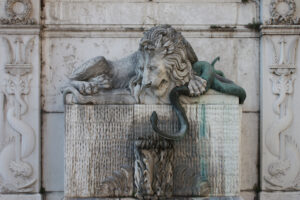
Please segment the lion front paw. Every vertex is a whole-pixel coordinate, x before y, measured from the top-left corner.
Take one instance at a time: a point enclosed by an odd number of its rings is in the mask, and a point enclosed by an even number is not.
[[[206,92],[207,81],[198,76],[194,76],[194,78],[190,80],[189,85],[188,83],[188,87],[190,91],[190,95],[193,96],[198,96]]]
[[[81,81],[72,81],[71,84],[73,87],[77,89],[80,93],[80,94],[85,95],[90,95],[94,94],[98,92],[98,88],[95,84],[91,82]]]
[[[108,78],[104,75],[102,75],[91,79],[88,81],[71,81],[71,85],[77,89],[82,95],[92,95],[98,93],[99,89],[106,89],[111,88],[111,83]]]

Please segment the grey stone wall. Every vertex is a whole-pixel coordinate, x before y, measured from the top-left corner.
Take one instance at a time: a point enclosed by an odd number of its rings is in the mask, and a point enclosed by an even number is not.
[[[300,0],[286,0],[282,1],[270,0],[250,0],[244,3],[240,0],[121,0],[94,0],[90,1],[48,0],[41,1],[35,0],[28,1],[0,0],[0,69],[1,73],[0,94],[0,156],[5,158],[6,164],[16,156],[8,154],[4,150],[10,144],[14,144],[14,148],[19,148],[20,144],[10,143],[9,138],[16,135],[21,137],[23,132],[14,131],[25,123],[33,129],[36,144],[29,143],[30,156],[21,158],[32,167],[33,172],[24,179],[29,182],[37,179],[29,188],[34,195],[26,195],[30,199],[40,199],[39,192],[43,193],[45,200],[62,199],[63,185],[64,111],[60,89],[67,80],[66,75],[71,73],[72,69],[91,57],[102,55],[111,59],[122,57],[136,50],[143,31],[156,24],[168,23],[179,29],[192,45],[200,59],[211,61],[217,56],[221,56],[221,62],[216,63],[216,68],[224,71],[225,75],[246,89],[248,96],[243,107],[243,116],[241,142],[241,192],[245,200],[254,199],[262,190],[261,199],[297,199],[298,192],[285,193],[280,190],[298,191],[297,174],[292,164],[287,173],[290,178],[283,177],[284,186],[270,186],[266,178],[277,174],[269,170],[271,164],[281,160],[269,150],[269,143],[282,136],[280,141],[287,146],[280,152],[294,152],[293,156],[284,158],[299,161],[299,152],[296,148],[300,141],[297,133],[299,116],[297,112],[298,90],[299,43],[298,42],[300,30],[297,19],[300,15]],[[279,127],[272,136],[269,130],[273,123],[285,116],[285,109],[280,116],[271,107],[275,104],[280,92],[272,90],[273,85],[269,78],[278,78],[276,74],[269,71],[270,66],[276,65],[274,71],[282,64],[297,69],[292,72],[295,81],[291,86],[294,92],[286,92],[291,108],[293,121],[285,127],[286,134],[282,134],[283,127]],[[10,124],[7,115],[9,109],[15,109],[16,93],[12,91],[9,95],[6,88],[9,79],[29,81],[31,75],[32,79],[28,85],[29,91],[21,94],[28,109],[20,117],[20,122]],[[16,55],[15,41],[22,41],[25,57],[31,59],[18,64],[30,64],[31,70],[25,75],[17,79],[10,75],[6,64],[17,64],[10,59],[12,55]],[[26,191],[14,188],[14,192],[22,196],[0,195],[0,198],[24,199]],[[263,25],[260,31],[250,28],[256,27],[254,22],[261,22]],[[0,166],[0,174],[7,174],[7,166]],[[0,181],[0,192],[4,191],[3,187],[8,181]],[[32,37],[34,39],[33,48],[26,46]],[[281,44],[285,44],[285,54],[280,54],[282,48]],[[280,102],[279,106],[286,108],[286,102]],[[9,182],[15,184],[15,180],[8,178]],[[18,18],[11,14],[13,9]]]

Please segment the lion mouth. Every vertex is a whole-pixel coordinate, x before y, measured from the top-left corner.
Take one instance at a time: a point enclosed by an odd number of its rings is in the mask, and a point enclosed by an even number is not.
[[[163,79],[160,84],[159,83],[158,89],[162,89],[167,88],[168,84],[168,81],[164,79]]]

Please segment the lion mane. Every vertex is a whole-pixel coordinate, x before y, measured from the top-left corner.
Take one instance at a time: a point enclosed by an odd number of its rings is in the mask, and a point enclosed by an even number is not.
[[[198,61],[198,59],[193,49],[187,40],[183,37],[181,33],[177,31],[169,25],[160,25],[152,28],[145,32],[140,42],[139,47],[139,51],[143,54],[147,53],[150,54],[162,54],[165,65],[172,80],[178,86],[184,85],[190,81],[193,75],[192,64]],[[136,71],[136,75],[132,79],[130,85],[130,89],[134,88],[136,85],[140,85],[143,77],[143,69],[137,67]]]

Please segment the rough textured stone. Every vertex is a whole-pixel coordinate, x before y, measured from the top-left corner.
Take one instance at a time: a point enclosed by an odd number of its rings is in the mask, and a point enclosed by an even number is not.
[[[133,141],[137,139],[155,135],[149,122],[149,118],[153,110],[156,110],[161,121],[160,128],[169,132],[173,132],[177,129],[175,116],[170,106],[162,105],[120,105],[116,106],[106,105],[66,105],[66,131],[65,164],[66,168],[65,175],[65,193],[66,197],[98,197],[104,194],[102,190],[96,189],[102,187],[103,181],[121,169],[121,166],[133,166]],[[187,115],[191,125],[191,129],[190,134],[186,136],[184,140],[175,143],[174,161],[175,166],[184,165],[207,178],[212,188],[211,195],[238,195],[240,190],[239,167],[239,137],[241,129],[240,121],[241,117],[241,111],[239,106],[235,100],[235,104],[223,105],[186,105]],[[174,179],[183,184],[187,177],[183,174],[176,175],[175,171]],[[184,190],[180,195],[191,195]],[[223,98],[227,98],[225,95],[219,95]]]
[[[101,183],[115,172],[120,171],[122,166],[133,166],[133,148],[131,145],[133,137],[133,105],[123,106],[104,105],[92,106],[68,105],[66,108],[66,117],[65,154],[65,197],[93,197],[102,196]]]
[[[300,192],[262,192],[259,194],[260,200],[299,200],[300,198]]]

